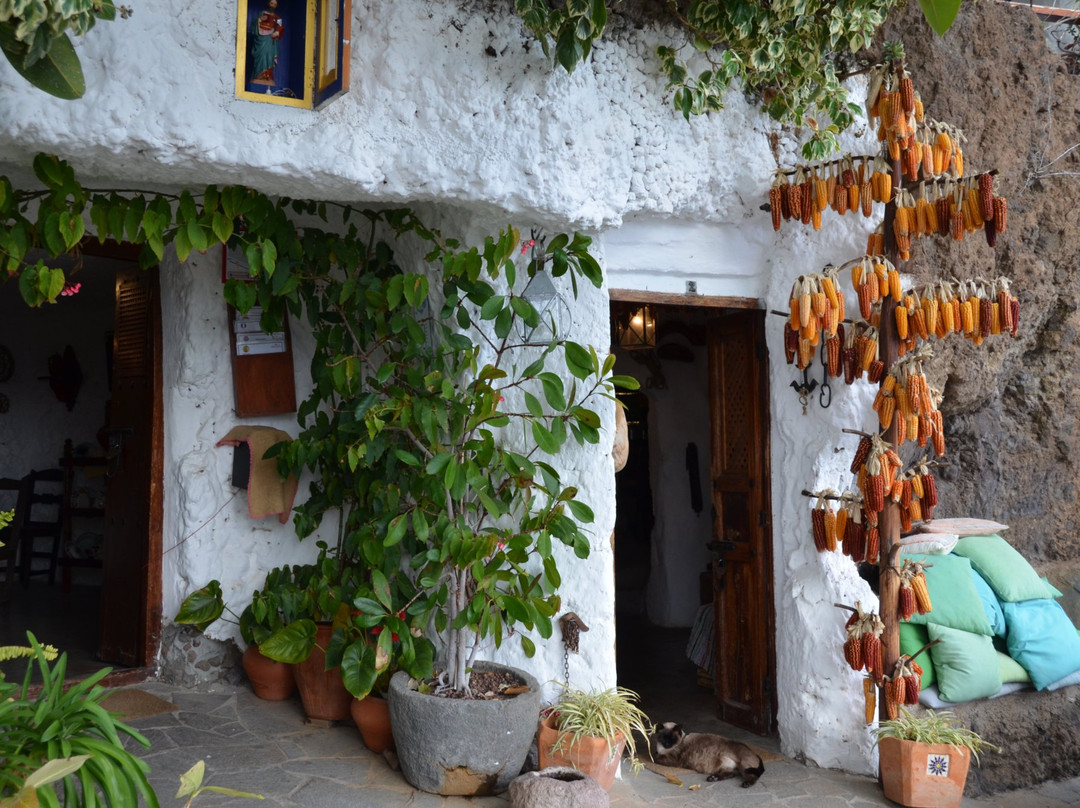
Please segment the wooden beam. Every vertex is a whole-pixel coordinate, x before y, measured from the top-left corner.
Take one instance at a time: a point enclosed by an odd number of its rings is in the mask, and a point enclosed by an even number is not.
[[[765,307],[762,300],[755,298],[653,292],[627,289],[608,289],[609,299],[614,302],[629,302],[710,308],[749,309],[761,309]]]

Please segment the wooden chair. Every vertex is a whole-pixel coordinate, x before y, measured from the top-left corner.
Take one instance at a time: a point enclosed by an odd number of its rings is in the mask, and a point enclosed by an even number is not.
[[[25,585],[33,575],[48,575],[50,585],[55,583],[63,531],[63,497],[64,473],[59,469],[48,469],[40,471],[33,471],[23,478],[15,511],[12,539],[19,547],[20,580]],[[40,549],[38,539],[52,539],[48,549]],[[33,563],[35,559],[47,559],[47,566],[35,567]]]

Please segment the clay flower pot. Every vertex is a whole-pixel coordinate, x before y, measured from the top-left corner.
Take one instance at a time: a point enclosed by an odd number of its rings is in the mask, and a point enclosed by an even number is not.
[[[362,699],[353,699],[351,706],[351,714],[359,730],[366,747],[375,754],[380,754],[387,749],[395,750],[388,703],[384,698],[370,694]]]
[[[584,736],[565,739],[558,752],[554,749],[560,732],[555,725],[555,715],[549,715],[541,722],[537,741],[540,770],[552,767],[567,767],[585,773],[594,779],[606,790],[610,790],[620,764],[626,738],[620,733],[610,750],[607,739]]]
[[[292,696],[295,691],[295,682],[291,666],[263,656],[258,647],[252,644],[245,651],[242,658],[242,665],[256,696],[266,700],[285,700]]]
[[[970,762],[971,753],[967,748],[945,744],[927,744],[894,738],[881,738],[879,742],[879,763],[882,785],[886,798],[910,808],[956,808],[960,806]]]
[[[345,720],[350,717],[350,705],[353,698],[345,687],[338,666],[329,670],[325,669],[325,649],[329,642],[332,632],[332,625],[328,623],[318,623],[316,634],[316,643],[307,659],[293,666],[293,672],[307,718],[334,721]]]

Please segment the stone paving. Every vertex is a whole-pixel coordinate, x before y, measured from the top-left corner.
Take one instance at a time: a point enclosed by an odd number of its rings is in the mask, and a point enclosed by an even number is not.
[[[269,702],[258,699],[245,687],[217,685],[210,691],[185,690],[155,682],[144,682],[139,687],[177,705],[180,710],[131,721],[151,742],[150,749],[140,753],[152,768],[150,779],[163,808],[183,803],[175,798],[180,775],[201,759],[206,762],[206,783],[263,794],[263,802],[208,793],[199,797],[192,808],[252,808],[257,805],[296,808],[510,808],[506,796],[476,798],[442,797],[413,790],[383,757],[368,752],[354,726],[307,726],[299,700]],[[744,790],[736,779],[710,783],[701,775],[683,776],[681,787],[649,769],[633,776],[624,762],[622,777],[610,790],[611,808],[676,808],[680,806],[740,808],[854,808],[889,805],[875,779],[815,768],[786,759],[767,763],[765,776],[754,787]],[[1080,778],[1019,792],[963,801],[964,808],[1058,808],[1080,804]]]

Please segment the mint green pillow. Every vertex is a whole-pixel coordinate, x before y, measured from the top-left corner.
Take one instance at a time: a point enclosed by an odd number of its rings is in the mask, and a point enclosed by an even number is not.
[[[929,623],[927,629],[930,640],[941,640],[929,650],[936,672],[938,692],[943,700],[951,702],[963,702],[996,695],[1002,687],[1002,681],[997,656],[991,637]]]
[[[1000,676],[1003,684],[1006,683],[1017,682],[1030,683],[1031,681],[1029,674],[1018,662],[1006,654],[999,651],[997,653]]]
[[[929,642],[927,629],[926,625],[902,623],[899,626],[899,633],[900,653],[910,657],[921,649]],[[935,684],[936,676],[931,656],[930,651],[925,651],[914,660],[923,668],[920,687],[925,688]]]
[[[1051,598],[1058,599],[1064,596],[1062,592],[1052,585],[1046,576],[1042,576],[1041,578]]]
[[[969,559],[973,568],[979,572],[995,592],[1000,601],[1015,602],[1048,597],[1048,589],[1036,572],[1022,555],[998,535],[966,537],[958,541],[952,553]]]
[[[961,630],[989,636],[993,633],[982,602],[976,590],[972,574],[972,565],[966,558],[951,554],[941,555],[913,555],[904,557],[931,565],[925,571],[928,592],[931,600],[932,611],[925,615],[914,614],[909,622],[917,624],[933,623]]]

